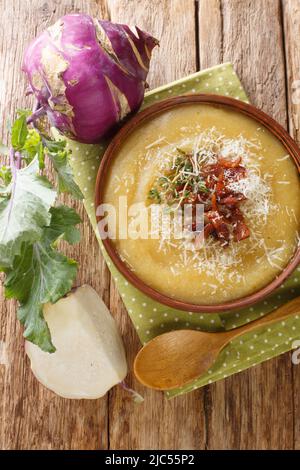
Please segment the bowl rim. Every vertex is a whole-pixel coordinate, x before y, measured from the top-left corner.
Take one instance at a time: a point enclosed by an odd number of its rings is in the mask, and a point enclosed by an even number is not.
[[[261,110],[252,105],[233,98],[220,95],[196,93],[172,97],[149,106],[131,118],[116,134],[108,146],[102,158],[97,175],[95,193],[95,207],[97,225],[101,217],[97,215],[97,207],[103,202],[104,183],[109,168],[117,152],[124,141],[139,125],[161,113],[178,106],[196,103],[211,105],[218,105],[241,113],[255,120],[271,132],[282,144],[293,159],[300,175],[300,149],[294,140],[280,124]],[[250,306],[262,300],[279,287],[300,263],[300,245],[297,249],[287,265],[270,283],[258,290],[246,296],[227,302],[215,304],[196,304],[179,300],[166,295],[149,286],[137,276],[134,273],[120,257],[111,240],[107,238],[101,240],[109,256],[116,267],[121,273],[132,285],[152,299],[166,306],[179,310],[198,313],[213,313],[226,312]]]

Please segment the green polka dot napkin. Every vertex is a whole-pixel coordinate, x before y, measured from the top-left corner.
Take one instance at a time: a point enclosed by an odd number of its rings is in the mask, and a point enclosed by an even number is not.
[[[154,301],[129,284],[126,280],[117,270],[104,250],[101,241],[98,236],[101,249],[116,283],[125,305],[143,344],[159,334],[175,329],[183,329],[187,328],[208,331],[217,331],[233,329],[266,314],[295,297],[300,296],[300,268],[298,268],[285,284],[267,299],[251,307],[235,312],[220,314],[200,314],[172,309]],[[285,321],[275,324],[268,328],[262,328],[255,333],[250,333],[243,336],[234,341],[223,350],[213,367],[204,375],[199,377],[193,384],[166,393],[170,397],[176,396],[221,379],[250,367],[292,349],[293,342],[300,337],[300,313]],[[143,108],[168,97],[189,93],[195,93],[204,92],[230,96],[243,101],[248,102],[245,92],[231,64],[227,63],[194,74],[182,79],[153,90],[146,94]],[[69,146],[72,151],[72,164],[76,180],[85,196],[84,203],[94,229],[97,234],[94,201],[95,180],[101,157],[105,150],[107,143],[96,145],[87,145],[70,141]]]

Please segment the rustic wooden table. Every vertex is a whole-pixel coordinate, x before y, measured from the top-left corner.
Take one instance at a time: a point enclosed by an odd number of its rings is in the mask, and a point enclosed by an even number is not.
[[[145,396],[145,403],[139,406],[132,403],[121,389],[116,387],[106,397],[96,401],[72,401],[61,399],[38,384],[30,372],[28,360],[24,357],[24,343],[20,326],[15,317],[15,302],[4,302],[1,292],[0,340],[4,342],[8,363],[0,366],[0,448],[7,449],[292,449],[300,449],[300,366],[293,366],[288,354],[185,396],[169,401],[160,393],[142,389],[130,374],[128,382]],[[86,12],[94,16],[137,25],[154,34],[161,42],[160,49],[155,51],[148,82],[153,87],[225,61],[232,61],[252,102],[283,124],[296,139],[300,140],[300,0],[125,0],[0,0],[1,23],[0,34],[0,107],[2,138],[7,139],[6,122],[16,109],[31,104],[25,97],[25,79],[20,69],[24,48],[35,35],[64,14],[72,12]],[[83,209],[79,203],[78,208],[84,220],[81,244],[68,252],[81,262],[78,283],[89,283],[101,294],[120,326],[125,342],[130,366],[139,347],[139,341],[99,252],[98,245]]]

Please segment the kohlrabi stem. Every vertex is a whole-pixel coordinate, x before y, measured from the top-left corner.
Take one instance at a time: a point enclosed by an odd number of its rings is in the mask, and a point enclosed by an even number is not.
[[[15,150],[12,148],[10,148],[10,166],[12,173],[13,179],[15,178],[16,174],[15,156]]]
[[[37,120],[42,117],[46,114],[46,111],[44,107],[37,107],[37,109],[33,111],[33,112],[27,119],[27,124],[32,124],[34,125]],[[36,106],[39,106],[39,102],[38,105]]]
[[[144,399],[139,393],[127,386],[127,385],[124,380],[120,382],[119,385],[130,394],[131,394],[132,399],[137,403],[141,403],[145,400]]]
[[[16,152],[15,155],[17,159],[16,160],[16,165],[15,165],[17,170],[20,169],[21,169],[22,154],[20,152]]]

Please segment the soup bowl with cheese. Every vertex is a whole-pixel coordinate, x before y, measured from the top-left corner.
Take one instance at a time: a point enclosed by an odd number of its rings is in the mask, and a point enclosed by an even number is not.
[[[296,144],[283,128],[266,114],[252,106],[230,98],[211,95],[187,95],[170,99],[151,106],[134,117],[120,130],[107,149],[100,166],[96,188],[97,219],[105,248],[118,269],[133,285],[155,300],[177,309],[199,312],[215,312],[244,307],[260,300],[269,294],[281,284],[299,263],[300,189],[299,168],[300,152]],[[113,208],[113,214],[107,217],[108,207]],[[107,229],[108,221],[115,223],[112,228]]]

